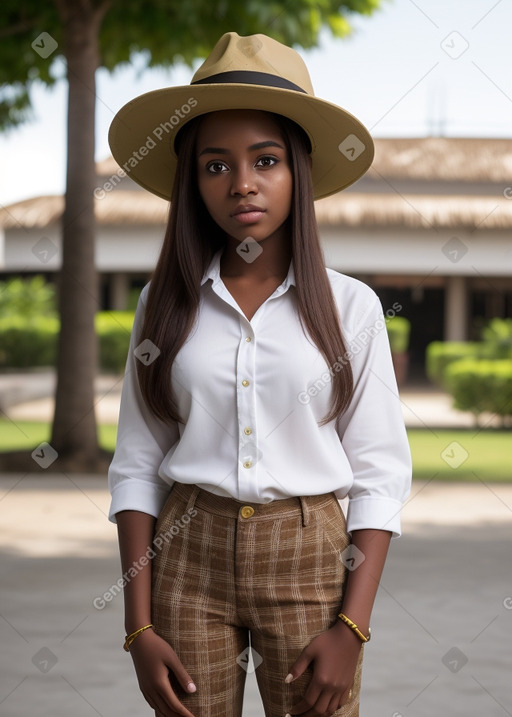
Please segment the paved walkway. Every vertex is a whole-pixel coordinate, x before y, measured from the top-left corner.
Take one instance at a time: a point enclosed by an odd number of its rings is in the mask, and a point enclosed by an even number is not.
[[[54,372],[44,371],[34,371],[20,374],[0,374],[0,409],[14,421],[19,420],[51,421],[53,414],[55,382]],[[430,385],[419,386],[405,386],[401,393],[401,397],[404,419],[408,427],[440,427],[465,428],[474,426],[474,419],[471,413],[458,411],[452,408],[452,398]],[[118,418],[122,381],[121,376],[103,375],[96,378],[96,393],[97,399],[96,410],[98,422],[116,424]],[[489,426],[499,426],[498,420],[490,415],[482,415],[482,422]]]
[[[372,618],[373,638],[365,650],[364,689],[360,717],[501,717],[512,714],[512,693],[510,689],[510,647],[512,640],[511,538],[512,486],[495,484],[443,484],[414,482],[412,494],[403,511],[403,537],[393,541]],[[123,651],[123,596],[101,600],[121,575],[115,526],[106,519],[110,497],[103,477],[50,474],[5,475],[0,477],[0,552],[2,564],[0,623],[0,714],[6,717],[98,717],[141,717],[154,715],[139,692],[130,656]],[[251,660],[247,676],[243,717],[264,717]]]

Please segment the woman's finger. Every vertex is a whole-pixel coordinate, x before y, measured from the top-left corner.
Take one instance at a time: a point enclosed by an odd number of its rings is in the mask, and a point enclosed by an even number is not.
[[[344,703],[340,698],[339,693],[335,693],[329,703],[328,707],[326,711],[326,715],[331,715],[335,713]]]
[[[155,697],[158,701],[159,709],[163,712],[165,717],[197,717],[192,713],[180,701],[169,683],[168,688],[167,686],[159,693]]]

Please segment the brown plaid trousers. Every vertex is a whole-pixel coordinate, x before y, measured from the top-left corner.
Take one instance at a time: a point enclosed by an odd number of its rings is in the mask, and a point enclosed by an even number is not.
[[[265,504],[245,502],[216,495],[197,486],[175,482],[156,523],[152,572],[152,621],[158,634],[170,643],[197,686],[195,694],[186,693],[170,670],[169,675],[172,687],[178,698],[196,717],[241,717],[245,682],[250,652],[266,717],[285,717],[286,712],[302,698],[313,674],[313,663],[290,685],[283,681],[290,667],[313,638],[333,625],[341,608],[346,568],[339,557],[350,542],[344,515],[334,493],[275,500]],[[335,717],[358,717],[363,656],[362,646],[350,701],[333,713]]]

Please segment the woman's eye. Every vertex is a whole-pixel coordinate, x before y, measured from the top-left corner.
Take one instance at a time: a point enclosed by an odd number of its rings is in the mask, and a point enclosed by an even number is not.
[[[213,174],[222,173],[223,169],[226,169],[226,165],[222,162],[218,161],[214,161],[207,165],[206,166],[206,171]],[[255,166],[271,167],[279,161],[277,158],[270,156],[263,156],[258,159]]]
[[[266,164],[263,166],[273,166],[273,163],[278,163],[276,162],[279,161],[275,158],[270,156],[264,156],[266,157],[262,157],[257,161],[260,162],[265,162]],[[267,163],[271,162],[272,164]]]
[[[219,162],[212,162],[211,164],[207,165],[207,171],[211,173],[218,173],[217,169],[220,167],[221,168],[225,166],[223,163]]]

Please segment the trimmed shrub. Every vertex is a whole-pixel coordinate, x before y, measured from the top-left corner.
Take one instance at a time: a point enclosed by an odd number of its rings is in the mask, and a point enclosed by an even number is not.
[[[503,319],[493,318],[482,331],[482,340],[488,348],[492,358],[501,359],[512,359],[512,318]]]
[[[481,356],[482,344],[479,342],[450,342],[434,341],[427,346],[426,351],[426,372],[429,379],[434,383],[441,387],[445,390],[449,390],[445,382],[445,374],[447,367],[453,363],[462,359],[476,359]]]
[[[99,362],[102,369],[118,373],[122,373],[125,367],[128,351],[130,338],[134,317],[134,312],[127,311],[123,312],[100,312],[95,315],[95,324],[99,342]]]
[[[7,367],[27,368],[37,366],[54,366],[56,361],[57,341],[59,326],[59,319],[50,317],[41,317],[37,320],[28,321],[22,316],[8,316],[0,320],[0,366]]]
[[[426,372],[429,379],[445,390],[449,391],[445,378],[446,369],[454,362],[462,359],[485,360],[493,360],[512,359],[512,319],[493,318],[482,330],[482,341],[462,342],[452,341],[448,342],[436,341],[429,344],[426,350]]]
[[[411,325],[409,320],[404,317],[396,316],[386,318],[386,325],[392,353],[403,353],[407,351],[409,344],[410,331]]]
[[[20,316],[8,316],[0,320],[0,367],[20,368],[56,366],[57,346],[60,323],[58,318],[41,316],[30,320]],[[95,317],[95,325],[99,343],[99,364],[102,369],[119,373],[124,370],[135,312],[126,312],[98,312]]]
[[[470,411],[476,416],[484,412],[490,412],[503,417],[512,416],[512,360],[484,360],[462,359],[451,364],[446,368],[445,379],[448,390],[454,398],[454,407],[459,410]]]

